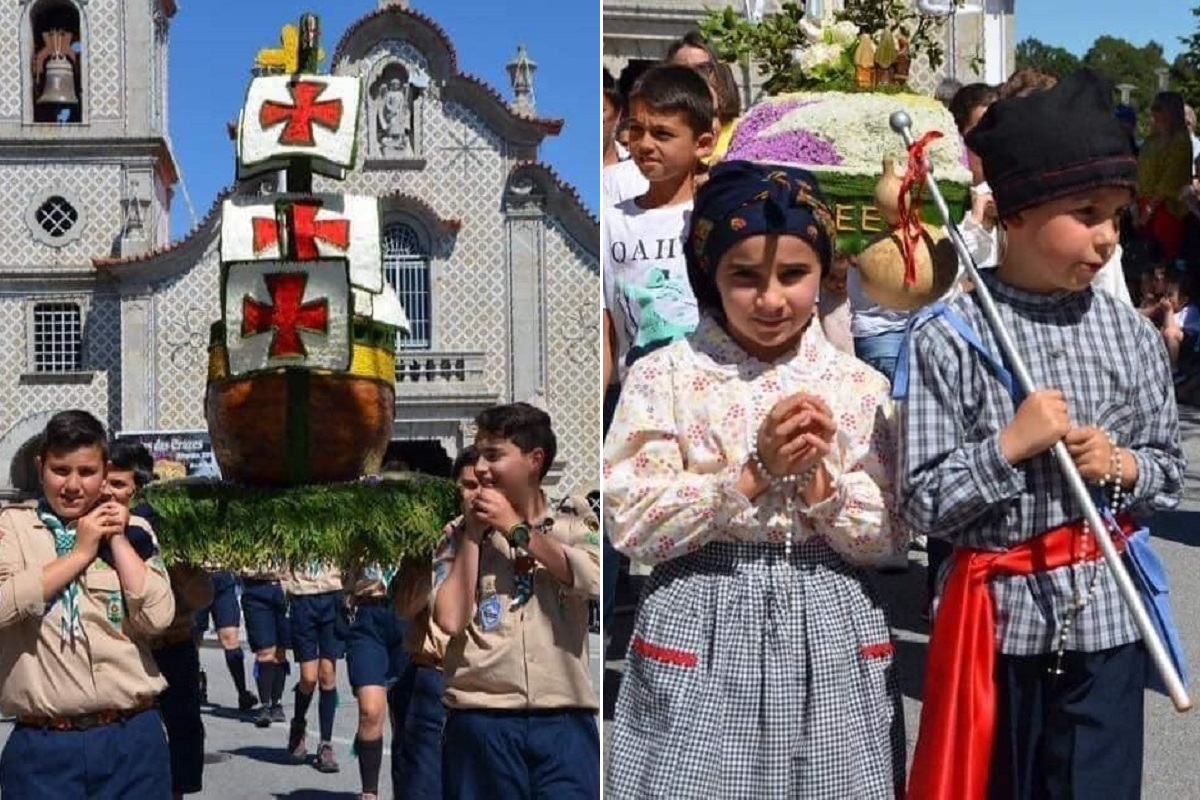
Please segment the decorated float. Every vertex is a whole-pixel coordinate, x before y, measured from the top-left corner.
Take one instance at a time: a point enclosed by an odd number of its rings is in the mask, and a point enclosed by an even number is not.
[[[827,11],[813,20],[799,3],[783,3],[778,13],[749,21],[730,8],[708,14],[700,28],[723,59],[756,64],[765,78],[765,96],[748,109],[738,122],[724,158],[803,167],[817,176],[834,218],[839,252],[854,256],[864,290],[876,303],[911,310],[943,294],[957,275],[957,259],[942,230],[940,214],[923,195],[925,170],[931,170],[951,209],[963,206],[970,180],[965,150],[948,109],[935,99],[908,90],[912,64],[923,56],[935,69],[941,59],[939,18],[923,15],[899,0],[847,0],[839,12]],[[920,139],[910,153],[888,123],[893,111],[906,110]]]
[[[271,72],[251,80],[237,129],[237,175],[240,180],[282,171],[286,192],[225,200],[222,210],[219,289],[222,318],[211,326],[205,411],[214,454],[222,478],[164,481],[150,485],[145,496],[160,517],[164,555],[171,559],[235,569],[274,563],[396,564],[403,556],[428,557],[444,522],[456,513],[455,491],[450,481],[420,476],[378,478],[395,415],[395,349],[397,334],[408,330],[408,319],[394,292],[385,284],[380,250],[378,201],[373,197],[312,193],[314,172],[340,179],[356,165],[362,86],[360,77],[319,75],[319,20],[306,13],[297,28],[285,28],[284,43],[295,47]]]

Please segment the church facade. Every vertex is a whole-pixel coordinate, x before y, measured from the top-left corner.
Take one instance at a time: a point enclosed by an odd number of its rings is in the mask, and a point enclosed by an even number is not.
[[[278,190],[275,176],[235,184],[185,238],[168,241],[170,200],[177,175],[166,129],[166,43],[176,8],[173,0],[25,0],[0,6],[0,48],[13,55],[0,68],[0,185],[12,213],[0,221],[0,334],[9,354],[0,367],[0,497],[20,497],[35,489],[30,458],[34,438],[54,412],[79,407],[95,413],[114,431],[185,438],[202,434],[210,322],[221,317],[218,287],[221,200]],[[598,488],[599,474],[598,224],[575,191],[539,160],[539,144],[559,131],[563,122],[537,115],[523,53],[513,60],[511,98],[460,69],[453,43],[434,20],[400,2],[384,2],[335,39],[325,32],[331,73],[364,79],[357,167],[341,182],[318,177],[313,190],[377,196],[385,275],[412,324],[397,353],[396,411],[389,458],[413,468],[446,475],[451,459],[474,437],[472,420],[483,407],[518,400],[532,401],[550,411],[559,439],[559,454],[547,491],[556,496]],[[125,72],[126,55],[149,52],[150,70]]]

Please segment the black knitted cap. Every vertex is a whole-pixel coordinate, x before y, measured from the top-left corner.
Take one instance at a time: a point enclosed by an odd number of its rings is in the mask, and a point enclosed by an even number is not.
[[[980,158],[1000,216],[1005,219],[1034,206],[1097,187],[1119,187],[1137,191],[1137,161],[1113,111],[1111,83],[1090,69],[1083,69],[1060,80],[1054,88],[995,102],[967,137],[967,144]]]

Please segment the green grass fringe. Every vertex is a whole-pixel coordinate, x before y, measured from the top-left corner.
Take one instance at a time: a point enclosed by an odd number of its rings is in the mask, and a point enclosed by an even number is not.
[[[273,488],[242,485],[211,479],[184,479],[147,485],[143,496],[159,517],[157,531],[165,561],[215,565],[235,571],[279,563],[308,564],[315,560],[345,566],[364,563],[399,564],[406,559],[430,559],[445,523],[458,514],[458,498],[453,481],[419,475],[402,479]]]

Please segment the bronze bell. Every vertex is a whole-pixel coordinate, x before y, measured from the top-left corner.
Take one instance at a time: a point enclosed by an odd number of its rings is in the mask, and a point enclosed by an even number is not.
[[[67,58],[60,55],[47,59],[44,66],[44,88],[37,100],[38,105],[76,105],[80,102],[75,90],[75,83],[73,67],[71,61]]]

